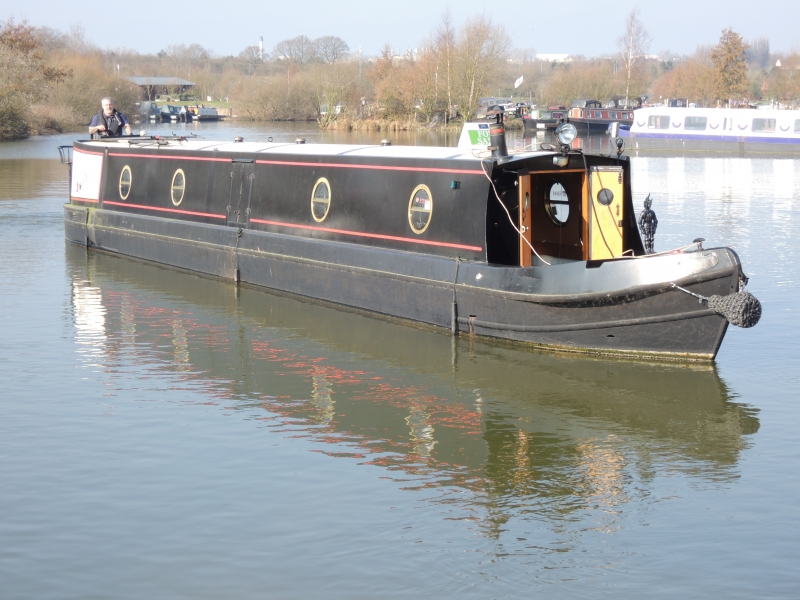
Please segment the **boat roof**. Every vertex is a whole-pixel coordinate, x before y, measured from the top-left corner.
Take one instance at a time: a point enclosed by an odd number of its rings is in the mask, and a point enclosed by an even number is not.
[[[638,116],[652,114],[665,114],[687,116],[725,116],[727,117],[736,116],[748,118],[770,118],[795,119],[800,118],[800,110],[776,109],[725,108],[702,108],[680,107],[654,106],[635,109],[634,113]]]
[[[187,151],[228,152],[233,154],[252,153],[268,155],[273,154],[301,156],[349,156],[383,158],[452,160],[470,160],[479,161],[488,157],[486,152],[467,152],[455,147],[415,146],[391,145],[364,145],[278,142],[243,142],[162,138],[121,137],[110,139],[81,141],[82,144],[104,148],[114,145],[124,146],[124,148],[172,151],[179,149]],[[536,156],[552,155],[553,151],[540,151],[509,152],[511,160]]]

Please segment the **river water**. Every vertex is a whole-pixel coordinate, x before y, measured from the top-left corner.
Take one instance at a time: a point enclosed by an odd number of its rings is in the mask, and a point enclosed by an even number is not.
[[[705,238],[707,246],[730,245],[739,253],[765,315],[750,331],[730,327],[715,365],[650,364],[539,353],[397,323],[65,245],[61,209],[67,195],[67,168],[58,162],[56,147],[78,137],[66,135],[0,145],[0,598],[518,598],[542,592],[552,597],[677,598],[796,598],[800,587],[800,435],[800,314],[800,161],[778,159],[633,157],[636,210],[649,191],[659,218],[657,251]],[[221,125],[175,126],[213,139],[377,141],[377,134],[321,134],[312,125]],[[395,144],[456,143],[426,134],[394,135]]]

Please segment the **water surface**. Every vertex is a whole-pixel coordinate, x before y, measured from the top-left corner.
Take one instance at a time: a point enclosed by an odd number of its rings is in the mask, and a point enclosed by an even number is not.
[[[363,315],[63,244],[62,206],[67,194],[67,173],[54,148],[77,135],[0,145],[0,587],[3,598],[226,598],[525,597],[539,592],[555,596],[787,598],[796,597],[800,482],[798,309],[800,164],[793,160],[721,158],[633,158],[636,209],[649,191],[660,221],[655,246],[661,251],[705,236],[707,246],[730,245],[740,254],[753,291],[764,304],[764,318],[752,331],[730,328],[715,365],[651,364],[540,353]],[[244,138],[376,142],[364,134],[321,134],[310,125],[222,125],[196,131],[212,139]],[[395,143],[431,143],[426,134],[411,134]]]

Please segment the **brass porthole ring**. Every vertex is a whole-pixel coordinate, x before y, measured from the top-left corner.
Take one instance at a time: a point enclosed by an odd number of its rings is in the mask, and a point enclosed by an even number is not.
[[[173,176],[171,188],[171,197],[172,203],[176,206],[180,205],[183,199],[185,191],[186,183],[185,175],[182,169],[178,169]]]
[[[326,219],[330,209],[331,195],[331,191],[329,181],[323,177],[318,179],[312,191],[311,200],[311,214],[315,221],[321,223]]]
[[[408,218],[409,224],[413,232],[418,235],[424,233],[430,224],[432,215],[432,196],[429,188],[425,184],[420,184],[414,190],[411,195],[408,207]]]
[[[122,170],[120,175],[119,184],[119,195],[121,200],[126,200],[129,196],[132,184],[132,173],[130,167],[127,165],[125,165]]]

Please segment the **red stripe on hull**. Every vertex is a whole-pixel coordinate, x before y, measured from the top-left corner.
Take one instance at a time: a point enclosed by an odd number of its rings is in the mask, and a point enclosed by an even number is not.
[[[197,216],[220,219],[226,219],[227,215],[214,214],[182,210],[133,204],[122,202],[104,200],[103,204],[148,210],[173,213],[193,216]]]

